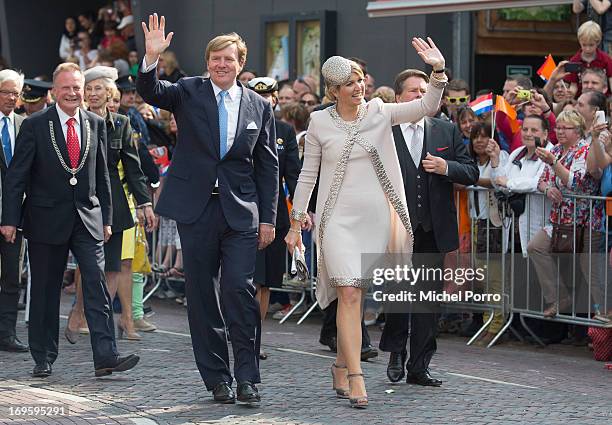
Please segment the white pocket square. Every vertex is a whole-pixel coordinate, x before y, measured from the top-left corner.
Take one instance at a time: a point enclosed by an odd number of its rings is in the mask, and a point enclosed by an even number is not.
[[[254,130],[258,129],[258,128],[255,122],[250,122],[247,126],[247,130],[256,129]]]

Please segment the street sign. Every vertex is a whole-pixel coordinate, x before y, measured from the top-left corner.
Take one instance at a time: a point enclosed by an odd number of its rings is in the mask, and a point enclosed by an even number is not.
[[[531,65],[507,65],[506,68],[506,77],[509,77],[513,75],[522,75],[531,78],[533,74],[533,69]]]

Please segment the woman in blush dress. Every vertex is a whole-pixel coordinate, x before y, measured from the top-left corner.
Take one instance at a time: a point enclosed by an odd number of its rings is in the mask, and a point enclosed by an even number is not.
[[[290,230],[286,237],[288,248],[292,254],[295,247],[302,249],[301,226],[307,222],[307,206],[318,175],[319,177],[316,224],[318,248],[318,267],[317,300],[323,309],[335,298],[339,300],[337,313],[338,345],[336,361],[332,367],[333,386],[339,398],[349,398],[351,407],[366,408],[368,402],[360,361],[362,300],[370,280],[362,276],[362,253],[401,253],[409,256],[412,252],[413,238],[400,167],[392,134],[392,126],[402,123],[415,122],[427,115],[436,115],[447,79],[444,72],[445,60],[433,41],[414,38],[412,44],[423,61],[434,68],[426,96],[408,103],[386,104],[377,98],[365,104],[364,98],[365,86],[363,73],[357,64],[339,56],[330,57],[321,68],[326,86],[326,95],[336,103],[324,110],[313,112],[306,136],[304,163],[295,192]]]

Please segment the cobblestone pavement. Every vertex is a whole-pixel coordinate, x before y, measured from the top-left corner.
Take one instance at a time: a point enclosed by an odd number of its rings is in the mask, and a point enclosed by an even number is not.
[[[38,379],[29,377],[33,364],[29,354],[0,353],[0,423],[97,424],[274,424],[494,424],[612,424],[612,375],[583,348],[554,346],[544,349],[510,343],[491,349],[465,346],[465,339],[447,336],[439,338],[439,347],[432,366],[433,374],[444,381],[442,388],[430,388],[388,383],[385,374],[388,357],[384,354],[363,366],[371,405],[365,412],[349,409],[347,400],[335,399],[328,370],[333,359],[330,352],[318,344],[318,317],[297,326],[294,321],[281,325],[271,319],[265,323],[263,342],[270,358],[261,362],[263,382],[259,387],[262,397],[262,407],[214,404],[205,389],[195,365],[188,332],[185,309],[171,301],[155,301],[153,321],[163,330],[145,335],[142,342],[119,341],[119,348],[123,353],[138,352],[142,359],[137,368],[129,372],[102,378],[94,378],[88,338],[82,337],[74,347],[61,339],[59,356],[50,378]],[[63,406],[65,415],[61,416],[39,416],[15,415],[18,407]],[[22,321],[17,330],[25,342],[26,328]],[[377,345],[380,333],[371,327],[373,343]],[[68,311],[68,300],[64,300],[63,315]]]

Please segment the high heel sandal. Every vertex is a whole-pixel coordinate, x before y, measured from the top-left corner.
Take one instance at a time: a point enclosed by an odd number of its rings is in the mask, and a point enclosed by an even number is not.
[[[79,332],[78,330],[74,331],[75,330],[70,329],[70,320],[72,316],[73,312],[72,309],[69,314],[68,319],[64,333],[65,337],[70,344],[76,344],[79,336]]]
[[[130,332],[125,329],[121,323],[122,322],[118,322],[117,324],[117,328],[118,338],[120,339],[124,339],[134,341],[138,341],[142,340],[142,336],[141,335],[134,331]]]
[[[362,396],[354,398],[349,397],[350,407],[354,408],[363,409],[367,408],[368,404],[368,397],[366,396]],[[356,373],[354,374],[349,374],[347,375],[349,380],[349,389],[350,387],[350,379],[356,377],[361,377],[363,380],[363,373]]]
[[[348,389],[342,388],[340,388],[336,386],[336,375],[335,377],[334,369],[347,369],[345,365],[344,367],[338,366],[337,366],[334,362],[331,367],[332,382],[333,388],[334,391],[335,390],[337,398],[348,399],[349,397],[349,393]]]

